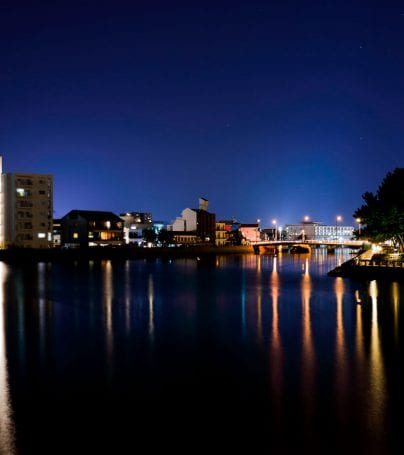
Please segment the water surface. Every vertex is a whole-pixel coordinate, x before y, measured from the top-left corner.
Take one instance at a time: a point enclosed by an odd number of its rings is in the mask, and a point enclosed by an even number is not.
[[[318,250],[311,255],[227,256],[196,259],[110,262],[42,263],[24,266],[0,264],[0,453],[133,453],[156,449],[159,442],[165,449],[192,453],[198,450],[232,450],[245,445],[249,453],[272,449],[275,453],[351,451],[367,453],[398,453],[401,445],[400,419],[403,402],[402,381],[403,282],[360,282],[327,276],[326,272],[350,256],[346,250],[331,254]]]

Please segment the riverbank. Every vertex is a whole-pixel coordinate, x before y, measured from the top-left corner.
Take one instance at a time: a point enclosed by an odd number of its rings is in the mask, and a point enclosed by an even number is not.
[[[123,247],[119,248],[99,247],[80,249],[28,249],[28,248],[0,250],[0,261],[11,263],[42,262],[65,261],[90,260],[126,260],[149,259],[163,258],[168,259],[192,257],[201,257],[217,255],[238,254],[249,254],[254,253],[253,246],[225,246],[221,247],[211,246],[190,246],[188,247],[179,247],[127,248]]]
[[[369,280],[380,279],[404,281],[404,261],[401,256],[385,254],[374,254],[370,251],[367,251],[342,264],[329,272],[328,273],[329,276],[338,277],[345,277],[359,279],[365,279]]]

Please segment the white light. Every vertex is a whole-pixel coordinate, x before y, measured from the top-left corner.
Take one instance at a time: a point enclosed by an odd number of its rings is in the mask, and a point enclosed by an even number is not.
[[[46,238],[46,234],[44,233],[38,233],[38,238],[42,238],[40,239],[45,238]]]

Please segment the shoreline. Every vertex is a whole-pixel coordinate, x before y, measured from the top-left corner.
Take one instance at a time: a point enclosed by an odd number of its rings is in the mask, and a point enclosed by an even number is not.
[[[185,258],[235,254],[254,254],[254,250],[252,245],[244,246],[228,246],[224,247],[208,246],[170,247],[136,248],[127,248],[123,247],[117,248],[103,247],[99,247],[80,249],[32,249],[28,248],[0,250],[0,261],[10,263],[43,262],[66,261],[91,260],[134,260],[163,258],[164,259]]]
[[[404,281],[404,262],[398,261],[392,265],[387,262],[380,262],[372,261],[371,256],[370,258],[362,259],[361,258],[366,257],[366,252],[358,256],[345,262],[327,273],[328,276],[333,277],[337,277],[372,280],[377,279],[382,279]]]

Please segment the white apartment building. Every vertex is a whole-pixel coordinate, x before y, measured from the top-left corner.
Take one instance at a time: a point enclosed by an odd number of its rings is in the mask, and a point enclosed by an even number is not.
[[[12,246],[38,248],[48,248],[52,246],[53,219],[53,177],[49,175],[21,173],[2,173],[2,165],[0,156],[0,170],[1,174],[0,193],[0,248]]]

